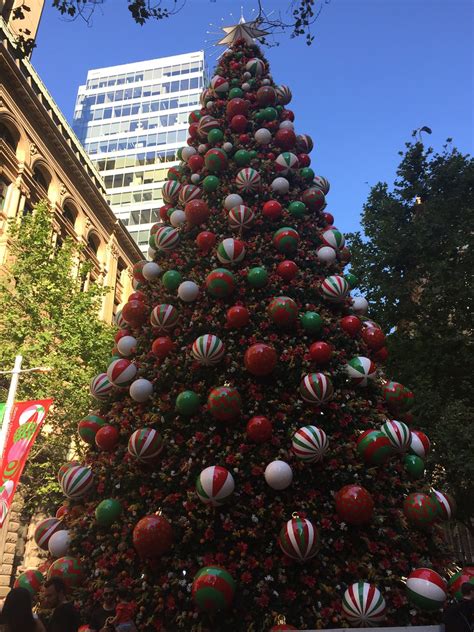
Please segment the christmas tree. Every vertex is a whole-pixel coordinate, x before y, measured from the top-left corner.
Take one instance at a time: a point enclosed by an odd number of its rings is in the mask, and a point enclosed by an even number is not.
[[[128,588],[137,605],[138,630],[252,630],[326,628],[365,624],[399,625],[438,622],[447,590],[440,521],[450,516],[454,506],[450,496],[431,490],[423,480],[423,457],[429,449],[429,438],[414,429],[409,411],[413,394],[399,383],[386,381],[380,368],[387,354],[381,329],[365,315],[367,300],[349,296],[358,279],[342,272],[351,257],[331,214],[325,211],[329,182],[311,169],[312,138],[295,134],[290,88],[274,83],[262,52],[249,37],[238,38],[222,56],[198,109],[189,115],[189,142],[180,152],[181,165],[170,170],[163,189],[162,223],[152,228],[153,261],[135,266],[135,291],[121,311],[111,365],[91,383],[91,392],[101,404],[78,425],[81,437],[90,447],[80,463],[65,463],[58,476],[67,500],[56,516],[38,525],[35,540],[52,554],[48,576],[59,575],[72,584],[85,613],[107,581]],[[42,578],[32,573],[21,579],[33,588]]]

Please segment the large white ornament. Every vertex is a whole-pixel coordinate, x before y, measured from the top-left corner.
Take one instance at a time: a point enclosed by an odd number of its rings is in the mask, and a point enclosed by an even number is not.
[[[272,181],[271,186],[272,191],[276,193],[282,194],[286,194],[289,190],[290,185],[289,181],[285,178],[281,177],[277,177]]]
[[[272,138],[272,134],[271,133],[268,129],[264,128],[260,128],[255,132],[254,137],[257,143],[263,145],[267,145],[271,142]]]
[[[190,179],[193,184],[197,184],[199,183],[201,178],[200,174],[195,173],[193,174],[192,174]]]
[[[132,399],[138,402],[144,402],[148,400],[151,396],[153,392],[153,384],[148,380],[143,378],[139,378],[133,382],[130,386],[129,392]]]
[[[187,162],[192,155],[196,154],[196,150],[195,148],[190,146],[187,146],[182,149],[181,154],[183,160]]]
[[[148,262],[143,266],[142,270],[142,274],[144,278],[148,281],[152,281],[158,279],[162,271],[161,267],[157,263],[153,262]],[[153,255],[157,252],[153,249],[148,249],[153,251]],[[149,255],[150,257],[150,252]]]
[[[290,129],[294,130],[294,124],[292,121],[288,120],[284,120],[279,124],[279,128],[282,129]]]
[[[185,212],[183,210],[177,209],[171,214],[170,218],[170,222],[172,226],[176,228],[182,225],[186,220]]]
[[[149,246],[147,250],[147,257],[152,260],[154,259],[156,254],[156,250]]]
[[[369,305],[367,300],[363,297],[353,297],[352,300],[352,310],[355,314],[364,315],[367,313]]]
[[[49,540],[48,547],[50,554],[55,558],[59,558],[64,556],[68,554],[70,543],[70,536],[68,530],[59,530],[52,534]]]
[[[230,194],[225,198],[224,203],[224,205],[225,209],[229,211],[233,208],[238,206],[243,205],[243,199],[240,195],[236,194]]]
[[[126,357],[131,355],[136,352],[136,347],[137,341],[135,337],[131,336],[124,336],[117,342],[117,348],[120,354]]]
[[[186,302],[190,302],[194,301],[198,297],[199,291],[199,286],[195,282],[191,281],[184,281],[179,285],[178,290],[178,295],[180,299]]]
[[[291,484],[293,477],[293,473],[291,467],[285,461],[275,460],[267,465],[264,475],[267,483],[270,487],[276,490],[282,490],[287,488]]]
[[[334,262],[337,258],[337,254],[335,250],[328,246],[323,246],[318,249],[316,253],[319,260],[323,263],[329,264]]]

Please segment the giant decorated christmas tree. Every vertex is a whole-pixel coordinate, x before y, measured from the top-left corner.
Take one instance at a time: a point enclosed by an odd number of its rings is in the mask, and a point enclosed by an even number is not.
[[[367,300],[349,295],[358,280],[344,269],[351,256],[325,205],[330,183],[311,168],[312,138],[295,132],[290,89],[274,82],[261,50],[243,29],[222,56],[198,109],[190,114],[188,144],[180,150],[180,166],[170,169],[163,190],[162,222],[152,229],[153,262],[142,262],[134,268],[135,290],[117,318],[116,346],[109,368],[90,384],[96,404],[92,413],[79,423],[79,435],[90,446],[84,461],[67,463],[58,474],[66,499],[57,516],[38,524],[35,540],[52,554],[48,574],[61,576],[77,589],[75,594],[85,613],[108,580],[127,588],[137,605],[138,630],[252,630],[326,628],[363,624],[398,625],[440,621],[439,609],[445,600],[447,568],[440,524],[454,509],[450,496],[433,490],[423,481],[424,458],[430,447],[426,435],[413,429],[410,391],[399,383],[387,381],[380,367],[387,355],[382,330],[366,316]],[[41,575],[31,572],[20,579],[33,590]]]

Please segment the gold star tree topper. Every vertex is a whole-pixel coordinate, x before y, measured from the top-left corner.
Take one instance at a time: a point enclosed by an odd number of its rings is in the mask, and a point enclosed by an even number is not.
[[[226,34],[222,39],[217,42],[217,45],[230,46],[238,40],[243,39],[247,44],[264,37],[269,32],[262,29],[258,21],[254,21],[246,22],[243,16],[239,19],[239,23],[235,25],[222,27],[222,29]]]

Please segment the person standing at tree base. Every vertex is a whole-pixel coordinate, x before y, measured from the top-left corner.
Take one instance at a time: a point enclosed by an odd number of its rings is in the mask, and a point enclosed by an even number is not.
[[[474,627],[474,584],[465,581],[461,587],[462,599],[458,602],[452,604],[445,610],[444,614],[445,632],[471,632]]]

